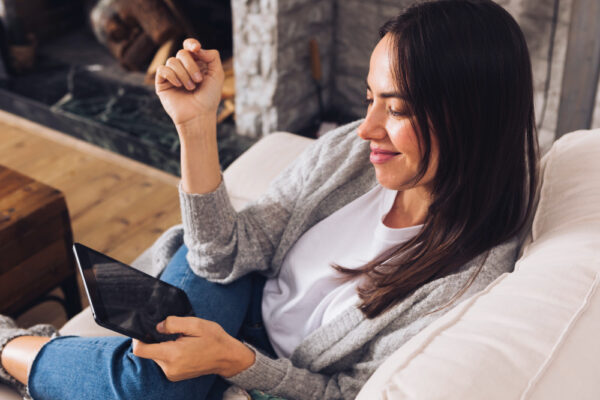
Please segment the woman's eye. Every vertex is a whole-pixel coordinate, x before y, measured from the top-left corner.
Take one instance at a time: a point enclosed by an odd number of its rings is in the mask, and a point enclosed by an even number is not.
[[[388,111],[389,114],[395,117],[404,117],[408,114],[405,111],[401,110],[395,110],[391,108],[389,108]]]
[[[394,117],[405,117],[409,114],[404,110],[397,110],[390,107],[386,109],[388,113],[389,114]],[[374,100],[373,98],[365,98],[364,101],[365,106],[369,107],[373,104]]]

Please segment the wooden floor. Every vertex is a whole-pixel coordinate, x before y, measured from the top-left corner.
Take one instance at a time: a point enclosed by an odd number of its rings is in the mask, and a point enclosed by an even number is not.
[[[0,164],[13,169],[60,190],[65,194],[75,240],[126,263],[130,263],[158,237],[167,228],[180,222],[180,216],[177,190],[178,178],[168,174],[10,114],[0,111]],[[56,311],[55,303],[49,303],[19,318],[19,322],[25,325],[36,322],[65,322],[61,310]]]

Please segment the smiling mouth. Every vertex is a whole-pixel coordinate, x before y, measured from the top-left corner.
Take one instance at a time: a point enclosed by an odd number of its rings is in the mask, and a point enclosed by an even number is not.
[[[389,151],[372,149],[370,155],[370,161],[375,164],[381,164],[386,162],[397,156],[401,155],[403,153]]]
[[[372,154],[373,153],[380,154],[394,154],[392,155],[402,154],[399,152],[395,152],[386,150],[378,149],[371,149]]]

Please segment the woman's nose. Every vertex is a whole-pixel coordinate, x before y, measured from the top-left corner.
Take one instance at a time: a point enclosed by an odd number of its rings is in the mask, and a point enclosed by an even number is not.
[[[358,136],[364,140],[369,140],[380,139],[384,138],[387,134],[385,128],[385,120],[375,107],[371,106],[368,110],[365,118],[362,122],[357,129]]]

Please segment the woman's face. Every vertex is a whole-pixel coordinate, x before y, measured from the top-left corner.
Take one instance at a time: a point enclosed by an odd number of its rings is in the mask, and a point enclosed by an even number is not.
[[[370,160],[375,168],[377,180],[384,187],[398,191],[416,187],[421,187],[430,192],[429,185],[432,181],[437,168],[438,150],[437,142],[432,134],[431,157],[428,170],[421,180],[414,184],[409,182],[417,175],[422,156],[418,141],[417,133],[413,128],[401,93],[398,93],[394,83],[390,60],[393,55],[390,51],[391,41],[389,35],[385,35],[375,48],[371,56],[369,73],[367,79],[367,100],[368,108],[365,120],[358,128],[358,136],[370,142],[371,151]]]

